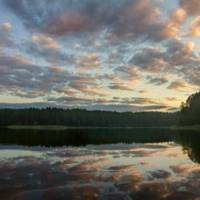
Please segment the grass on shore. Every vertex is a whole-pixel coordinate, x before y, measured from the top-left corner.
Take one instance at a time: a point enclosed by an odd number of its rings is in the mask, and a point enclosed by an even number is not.
[[[31,126],[19,125],[11,125],[7,127],[10,129],[30,129],[45,130],[64,130],[68,128],[65,126],[50,125],[34,126],[29,125]]]
[[[72,127],[71,125],[71,127],[55,125],[38,125],[40,126],[36,125],[9,125],[11,126],[7,126],[7,128],[12,129],[29,129],[46,130],[57,130],[74,129],[94,129],[98,128],[102,129],[106,128],[107,130],[107,128],[122,129],[126,128],[127,129],[145,128],[153,128],[151,129],[158,128],[170,128],[168,127],[133,127],[129,126],[125,127]]]
[[[199,132],[200,128],[200,125],[196,125],[186,126],[175,126],[177,125],[169,127],[173,130],[198,130]]]

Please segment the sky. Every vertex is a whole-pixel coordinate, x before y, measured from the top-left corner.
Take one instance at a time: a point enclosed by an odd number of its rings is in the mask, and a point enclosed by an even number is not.
[[[180,108],[180,104],[186,100],[189,95],[199,91],[200,75],[200,43],[199,39],[200,33],[200,0],[194,0],[108,0],[30,0],[0,0],[0,108],[52,107],[73,108],[78,108],[91,110],[128,111],[134,112],[141,111],[155,111],[174,112]]]

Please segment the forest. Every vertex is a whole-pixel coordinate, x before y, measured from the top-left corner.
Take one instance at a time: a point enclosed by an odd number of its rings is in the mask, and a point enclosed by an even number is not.
[[[70,109],[54,108],[49,107],[42,109],[35,108],[21,109],[0,109],[0,126],[19,125],[60,125],[65,126],[88,127],[148,127],[153,127],[170,126],[175,124],[176,119],[176,115],[173,113],[151,112],[137,112],[139,113],[126,112],[118,113],[120,112],[102,111],[97,110],[95,111],[91,111],[80,109]]]
[[[19,125],[58,125],[74,127],[168,127],[174,125],[186,126],[200,124],[200,92],[198,92],[189,96],[187,100],[180,105],[180,111],[172,113],[164,112],[138,112],[134,113],[130,112],[124,112],[102,111],[98,110],[90,111],[83,109],[66,109],[53,107],[48,107],[40,109],[38,108],[12,109],[4,108],[6,109],[0,109],[0,126]]]

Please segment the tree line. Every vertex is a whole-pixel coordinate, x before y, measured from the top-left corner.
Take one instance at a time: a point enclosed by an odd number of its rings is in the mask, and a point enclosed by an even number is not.
[[[48,107],[40,109],[31,107],[32,108],[16,109],[0,109],[0,126],[19,125],[61,125],[65,126],[88,127],[148,127],[166,127],[174,125],[179,125],[183,126],[188,125],[193,125],[200,124],[200,92],[190,95],[186,101],[182,103],[180,107],[180,111],[172,113],[164,112],[135,112],[137,113],[127,112],[105,111],[97,110],[91,111],[84,109],[66,109],[53,107]]]
[[[0,126],[19,125],[61,125],[66,126],[89,127],[129,127],[127,126],[134,127],[155,127],[170,126],[176,124],[177,116],[176,118],[176,113],[154,112],[138,112],[134,113],[130,112],[124,112],[100,111],[101,110],[90,111],[83,109],[70,109],[54,108],[48,107],[42,109],[36,108],[14,109],[0,109]]]

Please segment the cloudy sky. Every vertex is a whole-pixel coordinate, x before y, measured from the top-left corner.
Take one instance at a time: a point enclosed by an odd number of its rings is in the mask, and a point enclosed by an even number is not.
[[[179,108],[181,102],[186,100],[189,95],[199,90],[200,76],[200,45],[199,41],[200,31],[200,0],[194,0],[108,0],[42,0],[0,0],[0,107],[28,107],[32,106],[39,107],[54,106],[66,108],[79,108],[124,111],[173,111]]]

